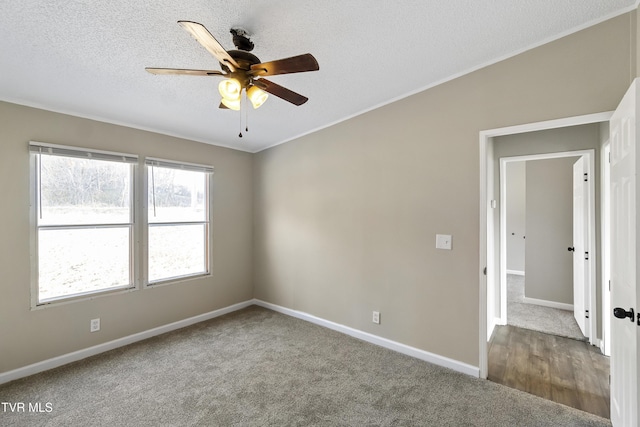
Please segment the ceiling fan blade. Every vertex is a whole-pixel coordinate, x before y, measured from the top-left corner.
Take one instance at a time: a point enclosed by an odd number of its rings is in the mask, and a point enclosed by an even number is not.
[[[251,66],[251,74],[258,76],[266,76],[301,72],[314,71],[319,70],[319,66],[317,61],[314,56],[309,53],[264,63],[255,64]]]
[[[253,81],[254,85],[263,90],[295,105],[299,106],[303,104],[308,101],[308,98],[270,81],[262,78]]]
[[[220,62],[228,66],[234,72],[236,68],[240,68],[237,63],[207,29],[202,24],[190,21],[178,21],[178,23],[186,30]]]
[[[152,74],[161,75],[186,75],[207,76],[211,76],[218,75],[223,76],[226,74],[217,70],[204,70],[184,69],[158,68],[146,67],[145,70]]]

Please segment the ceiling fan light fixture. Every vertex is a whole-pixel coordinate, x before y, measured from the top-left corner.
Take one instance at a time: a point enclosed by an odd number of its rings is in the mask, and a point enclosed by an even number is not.
[[[268,80],[262,77],[320,70],[316,59],[309,53],[294,56],[267,62],[262,62],[250,52],[254,46],[250,40],[246,31],[238,28],[232,28],[233,39],[236,50],[227,51],[202,24],[191,21],[182,20],[177,22],[188,32],[220,63],[222,71],[210,70],[145,67],[146,71],[152,74],[169,75],[219,76],[227,78],[220,82],[218,88],[222,99],[219,108],[240,111],[242,102],[249,100],[255,110],[266,101],[270,94],[275,96],[296,106],[300,106],[309,100],[306,97]],[[242,90],[246,91],[245,100],[242,99]],[[240,114],[240,122],[242,128],[242,114]],[[248,115],[245,107],[245,120]],[[248,132],[248,125],[244,128]],[[241,131],[238,137],[242,137]]]
[[[242,87],[239,81],[235,79],[225,79],[220,82],[218,88],[223,100],[235,101],[236,99],[239,103]]]
[[[223,97],[220,102],[229,109],[236,111],[240,110],[241,103],[240,98],[233,100],[228,99]]]
[[[247,91],[247,96],[251,102],[254,109],[258,108],[267,100],[268,96],[266,92],[259,88],[255,86],[251,86]]]

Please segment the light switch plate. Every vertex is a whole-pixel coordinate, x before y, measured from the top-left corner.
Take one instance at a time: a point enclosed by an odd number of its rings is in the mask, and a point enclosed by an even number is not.
[[[436,237],[436,248],[438,249],[451,250],[452,248],[452,237],[451,235],[447,235],[437,234]]]

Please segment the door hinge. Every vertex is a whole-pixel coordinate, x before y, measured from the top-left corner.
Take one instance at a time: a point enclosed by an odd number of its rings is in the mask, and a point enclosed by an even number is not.
[[[608,281],[609,291],[611,291],[611,280]]]
[[[487,273],[487,267],[484,267],[483,273],[486,277]]]
[[[589,252],[585,252],[585,260],[589,260]]]
[[[585,310],[585,318],[587,318],[588,320],[589,316],[589,310]]]
[[[637,325],[640,326],[640,311],[637,315]]]
[[[588,182],[588,173],[584,173],[584,181],[587,182]]]

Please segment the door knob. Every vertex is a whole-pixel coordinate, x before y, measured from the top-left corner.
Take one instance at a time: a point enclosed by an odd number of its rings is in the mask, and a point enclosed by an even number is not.
[[[627,317],[629,317],[632,323],[634,320],[634,311],[632,307],[629,311],[627,311],[623,308],[617,307],[613,309],[613,313],[615,317],[620,319],[624,319]]]
[[[569,247],[568,250],[569,251],[573,252],[574,250],[575,252],[575,248],[573,247]]]

